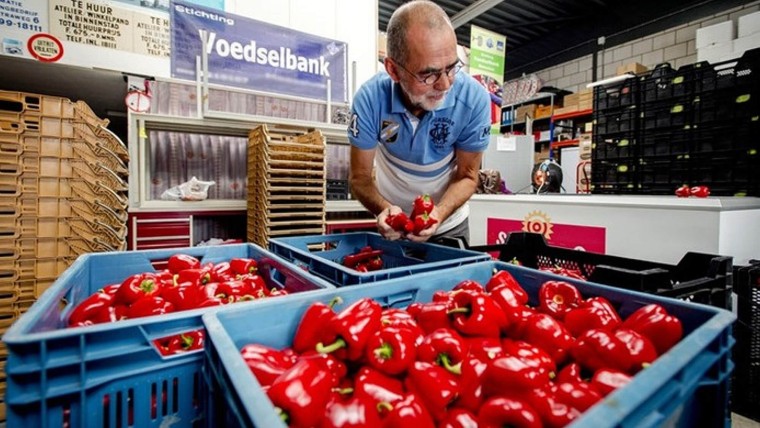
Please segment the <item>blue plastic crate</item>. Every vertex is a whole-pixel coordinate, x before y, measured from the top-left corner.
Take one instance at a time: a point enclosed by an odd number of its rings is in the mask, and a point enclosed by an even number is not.
[[[338,286],[361,284],[403,277],[418,273],[491,260],[490,255],[480,252],[452,248],[434,244],[413,242],[405,240],[388,241],[378,233],[364,232],[340,234],[317,235],[269,239],[269,246],[271,251],[292,262],[307,268],[310,272],[320,276]],[[383,269],[369,272],[360,272],[342,265],[342,261],[345,256],[355,253],[364,246],[370,246],[376,250],[382,250]]]
[[[203,353],[199,351],[162,357],[153,344],[155,339],[202,328],[202,315],[220,307],[199,309],[78,328],[65,328],[68,315],[77,304],[103,286],[122,281],[131,274],[155,270],[153,266],[180,252],[198,257],[202,263],[216,263],[236,257],[249,257],[258,260],[260,274],[267,284],[296,293],[335,288],[330,284],[258,246],[251,244],[89,254],[81,256],[51,286],[28,311],[13,324],[2,338],[9,352],[6,365],[7,387],[5,398],[8,427],[112,427],[123,426],[156,427],[171,423],[181,426],[192,426],[205,418],[203,400],[206,396],[201,372]],[[242,306],[255,306],[266,300],[289,299],[292,295],[235,304]]]
[[[621,316],[626,317],[638,308],[649,303],[658,303],[680,318],[684,327],[684,339],[638,375],[629,385],[611,394],[576,421],[572,427],[660,427],[729,426],[728,396],[729,378],[733,365],[730,359],[733,342],[731,327],[735,317],[731,312],[713,307],[575,280],[502,262],[487,262],[420,274],[409,277],[318,292],[318,300],[326,302],[338,294],[344,301],[342,308],[363,297],[373,298],[385,306],[402,308],[413,302],[430,301],[435,290],[449,290],[463,279],[472,279],[485,284],[495,270],[509,270],[531,296],[531,304],[536,304],[538,289],[544,281],[562,279],[575,284],[584,296],[603,296],[619,307]],[[232,307],[202,316],[209,338],[205,347],[207,359],[204,368],[218,400],[210,426],[283,427],[271,403],[240,355],[240,349],[248,343],[258,343],[278,348],[289,346],[302,314],[316,298],[312,296],[295,296],[286,302],[264,302],[256,308]]]

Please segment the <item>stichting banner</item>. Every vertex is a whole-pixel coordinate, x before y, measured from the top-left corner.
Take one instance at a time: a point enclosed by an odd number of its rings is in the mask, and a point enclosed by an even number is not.
[[[323,100],[327,100],[328,81],[330,85],[330,97],[333,102],[348,102],[347,55],[347,43],[328,39],[217,10],[182,2],[172,2],[170,8],[171,36],[171,75],[176,78],[196,80],[196,58],[200,58],[204,48],[208,55],[209,82],[248,89],[264,91]]]

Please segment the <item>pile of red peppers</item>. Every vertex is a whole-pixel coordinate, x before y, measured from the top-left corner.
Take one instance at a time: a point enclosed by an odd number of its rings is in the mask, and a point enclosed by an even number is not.
[[[106,285],[76,305],[69,315],[67,323],[69,327],[78,327],[207,307],[288,294],[286,290],[268,286],[262,277],[257,274],[258,262],[251,258],[233,258],[229,261],[202,264],[197,258],[186,254],[176,254],[169,257],[167,269],[161,271],[132,274],[120,283]],[[170,353],[202,348],[202,338],[190,332],[161,340],[159,350]]]
[[[645,305],[623,320],[614,305],[603,297],[585,297],[568,281],[546,281],[530,304],[528,294],[508,271],[499,271],[484,285],[471,280],[462,281],[449,291],[437,291],[429,302],[415,302],[404,309],[384,308],[376,301],[365,297],[345,306],[338,297],[329,303],[315,302],[303,313],[289,348],[278,349],[254,343],[243,347],[240,353],[286,424],[292,427],[541,427],[565,427],[608,394],[622,386],[680,340],[683,334],[681,322],[658,304]]]
[[[361,272],[377,271],[383,268],[384,264],[382,257],[383,251],[380,249],[374,249],[370,246],[366,246],[353,253],[343,257],[342,262],[343,266]]]

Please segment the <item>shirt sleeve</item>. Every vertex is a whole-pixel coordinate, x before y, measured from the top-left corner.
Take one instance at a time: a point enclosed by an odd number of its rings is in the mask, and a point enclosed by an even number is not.
[[[468,88],[472,93],[469,98],[471,101],[470,117],[464,119],[467,121],[456,144],[456,148],[468,152],[482,152],[486,150],[490,140],[491,116],[491,106],[490,97],[487,91],[479,84],[475,83]]]
[[[374,84],[374,80],[362,86],[356,94],[352,103],[347,133],[350,144],[360,149],[366,150],[375,148],[377,145],[377,135],[372,125],[375,121],[373,118],[377,116],[376,107],[381,100],[374,99],[378,92],[371,89],[370,85]]]

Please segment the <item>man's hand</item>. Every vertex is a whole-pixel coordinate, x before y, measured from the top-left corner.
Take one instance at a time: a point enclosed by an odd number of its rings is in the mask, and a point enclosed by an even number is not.
[[[428,215],[430,218],[435,220],[432,225],[424,229],[417,234],[409,233],[404,236],[409,240],[415,242],[425,242],[433,236],[437,231],[441,223],[439,216],[437,207],[434,207],[432,211]]]
[[[387,240],[397,240],[403,237],[402,233],[393,229],[390,225],[387,224],[386,220],[390,215],[394,215],[398,214],[402,212],[401,208],[397,206],[392,206],[385,209],[378,214],[377,219],[377,225],[379,233]]]

